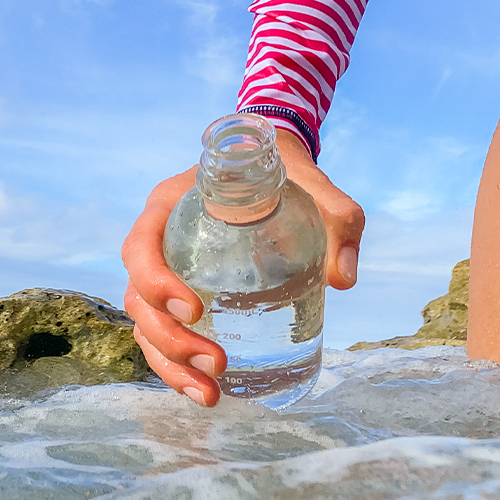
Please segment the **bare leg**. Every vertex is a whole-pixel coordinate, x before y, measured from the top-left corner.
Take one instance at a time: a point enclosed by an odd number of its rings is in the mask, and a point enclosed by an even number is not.
[[[467,341],[467,353],[469,357],[500,361],[500,121],[490,146],[483,171],[476,204],[471,249],[470,272],[469,313]]]

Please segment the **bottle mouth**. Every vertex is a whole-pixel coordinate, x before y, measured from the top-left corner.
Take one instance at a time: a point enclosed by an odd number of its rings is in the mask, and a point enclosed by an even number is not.
[[[286,179],[286,172],[275,143],[276,132],[274,126],[263,116],[252,114],[236,114],[219,119],[208,127],[202,138],[204,150],[200,159],[200,167],[197,173],[196,182],[198,189],[205,200],[205,204],[211,214],[240,213],[240,217],[250,220],[258,220],[263,207],[267,207],[264,212],[272,211],[279,200],[279,193]],[[245,209],[248,215],[242,215]],[[274,200],[270,204],[267,200]],[[221,210],[216,209],[219,205]]]
[[[202,143],[205,155],[216,157],[218,161],[223,163],[227,162],[246,163],[253,161],[256,157],[262,155],[269,149],[273,149],[276,136],[275,128],[267,119],[259,115],[247,113],[231,115],[221,118],[210,125],[202,136]]]

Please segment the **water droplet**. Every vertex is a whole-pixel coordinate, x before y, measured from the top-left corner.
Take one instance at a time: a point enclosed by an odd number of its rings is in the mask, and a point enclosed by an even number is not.
[[[241,270],[240,269],[236,269],[236,274],[239,275],[241,274]]]

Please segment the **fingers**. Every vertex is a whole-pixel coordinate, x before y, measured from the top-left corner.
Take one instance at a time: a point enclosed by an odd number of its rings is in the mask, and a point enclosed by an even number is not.
[[[226,368],[227,360],[224,350],[221,346],[187,328],[167,314],[160,312],[144,301],[130,281],[125,296],[125,305],[126,309],[150,344],[166,358],[174,363],[198,369],[211,377],[216,377],[223,373]]]
[[[315,199],[316,203],[322,214],[327,232],[327,278],[330,285],[335,288],[341,290],[350,288],[357,282],[357,274],[358,258],[360,242],[365,222],[364,214],[360,206],[344,193],[332,184],[326,175],[318,169],[317,176],[308,178],[308,186],[304,187]]]
[[[327,278],[330,285],[335,288],[341,290],[350,288],[357,282],[357,274],[358,258],[360,242],[365,222],[364,214],[360,206],[344,193],[332,184],[326,175],[318,169],[316,175],[308,177],[306,181],[302,183],[302,187],[308,191],[314,198],[316,203],[322,214],[327,234]]]
[[[345,201],[344,213],[340,210],[332,214],[328,207],[320,207],[324,218],[327,232],[328,249],[327,250],[327,278],[330,285],[335,288],[341,290],[350,288],[357,282],[357,271],[360,241],[365,222],[364,214],[360,206],[349,198],[349,201]]]
[[[163,236],[168,218],[175,205],[184,193],[194,186],[197,166],[190,170],[163,182],[154,189],[147,201],[145,209],[134,225],[122,248],[122,258],[131,278],[125,296],[125,308],[136,323],[134,335],[144,354],[149,365],[164,382],[179,392],[187,395],[202,406],[215,406],[220,396],[220,391],[215,378],[226,369],[227,359],[224,350],[217,344],[196,334],[182,324],[192,324],[202,316],[203,305],[198,296],[168,269],[163,253]]]
[[[194,369],[176,363],[168,359],[142,335],[141,331],[137,325],[134,329],[134,337],[141,348],[148,363],[152,370],[168,385],[178,392],[186,395],[202,406],[208,407],[212,407],[216,405],[220,397],[220,391],[217,382],[212,378]]]
[[[185,394],[202,406],[215,406],[220,396],[220,390],[215,378],[224,372],[227,364],[227,360],[224,350],[217,344],[203,337],[196,334],[168,315],[156,310],[141,298],[133,284],[129,282],[125,298],[125,307],[135,322],[134,335],[143,352],[147,362],[153,371],[168,385],[178,392]]]
[[[122,259],[136,290],[145,301],[159,311],[167,312],[186,324],[192,324],[200,318],[203,311],[203,306],[198,296],[191,290],[168,269],[163,254],[163,236],[168,218],[173,208],[182,195],[194,185],[196,166],[184,173],[164,181],[154,189],[147,201],[145,209],[137,220],[122,246]]]
[[[307,151],[298,138],[288,131],[278,129],[276,142],[281,156],[286,166],[289,178],[298,184],[310,194],[314,199],[323,216],[327,234],[327,278],[330,285],[335,288],[341,290],[350,288],[357,282],[357,272],[359,248],[365,221],[364,213],[360,206],[347,195],[331,183],[328,177],[315,165]]]

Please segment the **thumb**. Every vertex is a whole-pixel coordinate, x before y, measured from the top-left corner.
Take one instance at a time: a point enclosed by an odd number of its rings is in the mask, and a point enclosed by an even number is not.
[[[309,178],[309,185],[304,187],[313,197],[323,216],[327,235],[327,275],[328,283],[333,287],[340,290],[349,289],[356,283],[360,242],[365,223],[365,218],[362,208],[347,195],[331,183],[327,176],[318,169],[317,175]]]
[[[299,139],[289,131],[278,129],[276,141],[280,154],[287,170],[288,177],[299,185],[311,195],[323,216],[327,234],[327,276],[329,284],[335,288],[341,290],[350,288],[356,283],[359,247],[365,221],[363,210],[359,205],[332,183],[324,172],[318,168]]]

